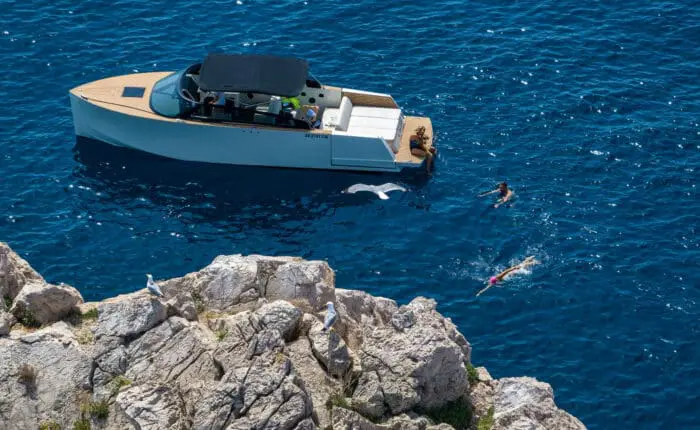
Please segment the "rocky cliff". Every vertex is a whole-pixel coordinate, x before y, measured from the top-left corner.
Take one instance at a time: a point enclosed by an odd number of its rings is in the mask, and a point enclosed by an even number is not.
[[[551,386],[531,378],[492,379],[484,368],[473,369],[470,362],[471,346],[450,320],[437,313],[435,301],[420,297],[405,306],[361,292],[335,288],[334,273],[325,262],[286,257],[220,256],[202,270],[159,283],[165,297],[156,297],[143,290],[95,303],[84,303],[78,291],[67,285],[50,285],[6,244],[0,243],[0,359],[0,429],[29,429],[360,429],[585,429],[580,421],[555,406]],[[338,319],[331,331],[322,331],[326,303],[336,304]]]

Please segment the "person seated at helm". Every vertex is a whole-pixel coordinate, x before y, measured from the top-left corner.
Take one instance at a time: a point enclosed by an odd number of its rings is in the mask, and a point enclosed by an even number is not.
[[[294,113],[299,109],[301,105],[297,97],[286,97],[281,99],[282,106],[282,110],[286,112]]]
[[[314,105],[305,105],[302,109],[303,115],[303,119],[309,124],[312,129],[320,127],[321,122],[318,114],[319,110],[319,107]]]
[[[226,100],[225,93],[223,92],[217,91],[219,92],[210,92],[207,97],[208,98],[209,98],[208,104],[215,106],[219,106],[224,107],[226,104]]]

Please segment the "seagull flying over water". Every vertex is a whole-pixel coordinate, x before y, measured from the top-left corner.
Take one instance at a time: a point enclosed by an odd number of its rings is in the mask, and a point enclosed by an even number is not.
[[[380,199],[385,200],[389,199],[389,197],[386,193],[393,191],[401,191],[403,192],[408,191],[403,187],[393,183],[387,183],[380,185],[370,185],[359,183],[349,187],[342,192],[353,194],[360,191],[366,191],[375,193]]]
[[[327,302],[327,313],[324,322],[324,326],[322,330],[324,332],[330,329],[336,321],[337,319],[337,314],[334,308],[334,306],[332,302]]]
[[[147,288],[149,292],[159,297],[163,297],[163,294],[159,287],[155,282],[151,274],[147,274],[147,284],[146,288]]]

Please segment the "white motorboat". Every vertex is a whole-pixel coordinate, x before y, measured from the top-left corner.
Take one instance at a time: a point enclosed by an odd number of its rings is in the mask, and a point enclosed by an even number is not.
[[[194,64],[178,72],[138,73],[107,78],[80,85],[69,91],[76,135],[180,160],[243,165],[392,172],[423,166],[424,157],[411,154],[411,141],[419,127],[425,127],[425,145],[432,149],[433,135],[431,120],[426,117],[405,116],[390,95],[323,85],[309,73],[307,61],[294,58],[258,55],[211,54],[201,63]]]

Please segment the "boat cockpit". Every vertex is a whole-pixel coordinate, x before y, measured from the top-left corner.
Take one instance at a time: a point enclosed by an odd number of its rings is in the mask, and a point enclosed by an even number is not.
[[[150,106],[153,111],[163,116],[208,122],[241,123],[308,130],[322,128],[322,116],[326,107],[339,107],[341,94],[340,89],[324,88],[318,80],[308,73],[305,61],[302,68],[293,62],[290,67],[300,69],[284,75],[277,70],[266,71],[259,68],[281,66],[276,62],[256,62],[259,56],[251,57],[247,63],[233,64],[211,54],[203,63],[198,63],[164,78],[155,84],[151,93]],[[256,69],[252,74],[249,69]]]

